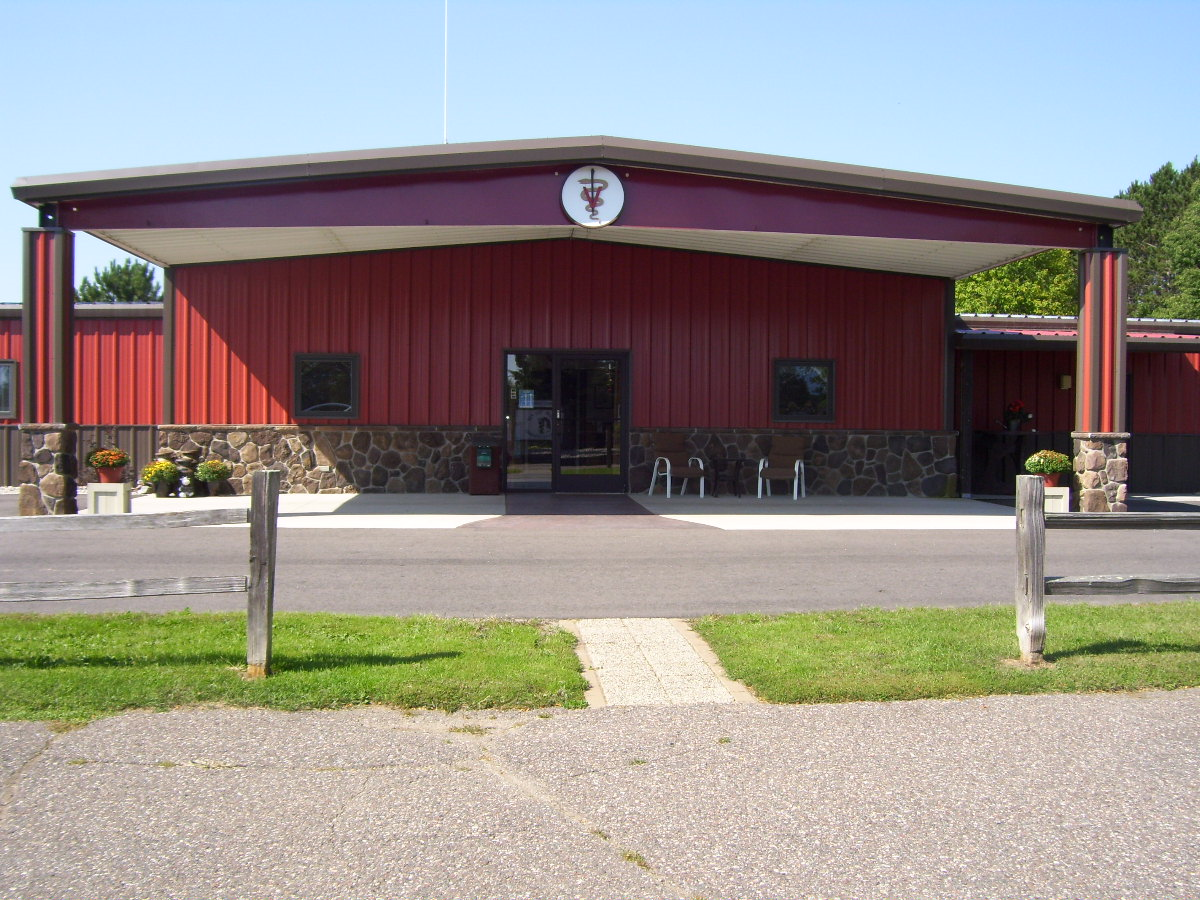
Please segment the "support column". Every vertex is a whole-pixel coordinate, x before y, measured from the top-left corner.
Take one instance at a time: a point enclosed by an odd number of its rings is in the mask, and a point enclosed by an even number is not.
[[[22,425],[21,514],[77,513],[76,501],[78,464],[74,401],[74,233],[57,227],[23,229],[24,271],[23,312],[23,417],[28,424]]]
[[[78,425],[61,424],[23,424],[19,426],[22,458],[19,468],[20,485],[18,502],[20,515],[45,515],[76,514],[78,510]]]
[[[174,268],[168,267],[163,270],[162,369],[162,415],[161,420],[163,424],[175,424],[175,399],[176,377],[175,363],[176,353],[176,305]]]
[[[1126,511],[1128,471],[1125,386],[1126,352],[1127,251],[1108,247],[1100,247],[1080,253],[1080,309],[1077,345],[1076,428],[1072,436],[1075,450],[1075,479],[1080,511]],[[1101,239],[1111,237],[1111,232],[1106,229]]]

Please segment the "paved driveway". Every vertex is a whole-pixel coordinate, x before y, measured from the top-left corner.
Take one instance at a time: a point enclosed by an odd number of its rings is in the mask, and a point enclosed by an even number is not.
[[[1064,898],[1183,900],[1200,896],[1200,690],[785,707],[733,704],[445,715],[384,709],[299,713],[220,709],[132,713],[59,734],[40,723],[0,723],[0,770],[5,776],[0,897],[25,900],[86,897],[209,898],[216,900],[315,898],[707,898],[711,900],[802,898],[1013,900]]]
[[[754,498],[658,501],[637,514],[503,516],[503,498],[364,496],[331,515],[328,498],[286,495],[283,500],[279,547],[277,608],[377,614],[433,613],[442,615],[583,618],[644,616],[683,617],[738,611],[771,612],[876,606],[1009,604],[1015,563],[1011,512],[999,506],[968,501],[872,501],[820,497],[798,505],[783,497],[759,504]],[[247,543],[245,527],[34,536],[6,535],[0,553],[0,580],[103,580],[180,575],[239,574],[246,569]],[[1200,556],[1195,532],[1113,532],[1053,531],[1048,534],[1048,574],[1170,573]],[[6,611],[241,609],[241,595],[200,596],[47,604],[6,603]],[[184,501],[144,499],[140,509],[177,509]],[[749,519],[753,530],[737,527],[736,519]]]

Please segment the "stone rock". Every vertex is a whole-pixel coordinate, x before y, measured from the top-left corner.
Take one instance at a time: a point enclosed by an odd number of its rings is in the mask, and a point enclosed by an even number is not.
[[[921,490],[923,495],[927,497],[939,498],[946,496],[946,490],[948,481],[946,476],[941,474],[936,474],[925,478],[921,482]]]
[[[907,450],[911,453],[915,454],[926,451],[932,450],[932,443],[929,437],[921,435],[913,435],[906,438],[905,445]]]
[[[40,481],[39,488],[43,496],[48,499],[64,499],[68,494],[68,488],[73,486],[66,477],[56,473],[51,473],[44,476]]]
[[[43,501],[41,492],[37,485],[31,484],[23,484],[19,486],[18,511],[19,516],[44,515],[50,514]]]
[[[912,455],[906,454],[902,460],[901,475],[902,479],[907,482],[920,478],[924,473],[923,467],[919,463]]]
[[[1128,459],[1113,458],[1107,461],[1105,468],[1108,478],[1112,481],[1122,483],[1127,482],[1128,478]]]
[[[1109,502],[1107,496],[1103,490],[1086,489],[1079,492],[1079,508],[1081,512],[1105,512],[1109,511]]]

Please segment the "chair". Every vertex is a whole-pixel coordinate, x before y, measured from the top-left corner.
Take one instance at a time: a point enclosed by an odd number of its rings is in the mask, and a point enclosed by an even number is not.
[[[807,438],[800,436],[775,436],[772,441],[772,446],[766,457],[760,460],[758,472],[758,498],[762,498],[765,483],[767,495],[771,496],[771,480],[791,480],[793,490],[793,500],[806,496],[805,477],[805,466],[802,458],[807,448]]]
[[[705,495],[705,468],[703,460],[697,456],[691,455],[685,444],[685,435],[681,433],[656,433],[653,437],[653,448],[656,455],[654,462],[648,495],[652,495],[657,481],[660,477],[665,479],[666,497],[671,498],[672,478],[683,479],[679,491],[681,495],[686,491],[688,480],[695,478],[699,481],[699,495],[702,499]]]

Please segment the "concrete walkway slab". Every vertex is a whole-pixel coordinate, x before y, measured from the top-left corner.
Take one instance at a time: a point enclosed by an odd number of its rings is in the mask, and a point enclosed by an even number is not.
[[[753,698],[745,688],[727,679],[715,656],[684,621],[659,618],[605,618],[562,623],[575,632],[581,642],[580,657],[595,679],[598,690],[589,695],[589,706],[663,706],[705,703],[753,702]]]

